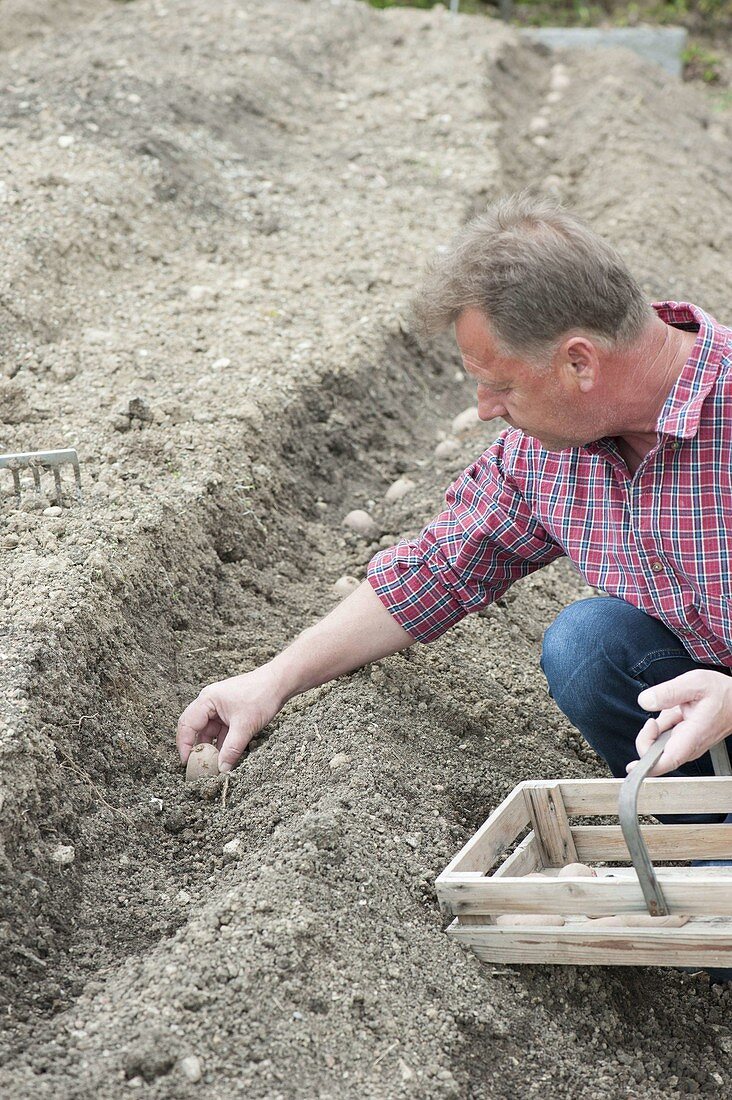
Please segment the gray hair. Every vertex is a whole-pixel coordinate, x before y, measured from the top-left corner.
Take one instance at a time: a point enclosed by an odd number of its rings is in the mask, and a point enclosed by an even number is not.
[[[498,201],[463,227],[444,254],[437,257],[429,266],[423,286],[412,307],[418,328],[426,335],[438,333],[456,321],[465,308],[476,307],[484,313],[504,352],[533,361],[543,360],[568,331],[580,330],[610,345],[630,344],[641,335],[653,314],[638,285],[615,249],[552,199],[521,192]]]

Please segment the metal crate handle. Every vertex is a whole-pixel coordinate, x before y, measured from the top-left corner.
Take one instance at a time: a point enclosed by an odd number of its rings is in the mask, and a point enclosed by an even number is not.
[[[621,829],[640,883],[649,913],[653,916],[669,915],[670,911],[659,884],[638,823],[637,808],[638,797],[641,784],[658,760],[673,732],[669,730],[659,736],[621,785],[619,800],[619,814]],[[731,775],[732,771],[725,741],[721,741],[710,749],[715,775]]]

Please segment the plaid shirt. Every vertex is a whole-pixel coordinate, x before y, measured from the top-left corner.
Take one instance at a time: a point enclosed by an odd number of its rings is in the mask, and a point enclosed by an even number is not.
[[[414,540],[404,540],[376,555],[369,565],[368,580],[390,613],[417,641],[432,642],[466,615],[497,600],[514,581],[566,554],[591,586],[622,599],[666,624],[698,662],[732,666],[732,332],[691,304],[666,302],[653,306],[664,322],[698,333],[695,346],[659,415],[657,443],[632,477],[612,438],[552,453],[518,429],[507,430],[448,488],[445,508]]]

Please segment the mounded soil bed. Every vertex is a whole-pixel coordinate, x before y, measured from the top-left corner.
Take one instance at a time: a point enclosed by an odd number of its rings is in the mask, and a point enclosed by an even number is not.
[[[0,515],[0,918],[0,1092],[9,1098],[160,1097],[475,1097],[667,1098],[694,1093],[724,1095],[732,1063],[730,992],[702,976],[650,968],[486,967],[445,938],[433,878],[513,785],[526,778],[607,774],[549,700],[538,664],[542,633],[565,603],[590,593],[566,562],[533,576],[430,647],[417,647],[294,700],[257,740],[231,778],[185,787],[172,740],[177,715],[204,684],[263,662],[336,601],[332,583],[344,573],[361,577],[374,550],[416,530],[439,506],[443,488],[492,438],[486,426],[463,430],[447,458],[434,453],[471,397],[449,338],[423,347],[409,331],[408,303],[418,269],[464,219],[495,195],[527,185],[554,189],[623,250],[651,296],[690,299],[730,320],[730,119],[703,96],[622,53],[557,57],[522,44],[507,28],[483,19],[324,2],[70,4],[64,20],[56,4],[1,2],[0,114],[3,289],[0,295],[0,452],[77,445],[85,496],[56,515],[28,489],[19,504],[4,481]],[[370,542],[341,526],[346,512],[364,506],[376,517],[380,534]],[[415,482],[407,496],[388,504],[384,492],[401,475]]]

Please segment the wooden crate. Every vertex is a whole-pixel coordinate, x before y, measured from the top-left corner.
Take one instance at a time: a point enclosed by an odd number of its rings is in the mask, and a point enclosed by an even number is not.
[[[732,868],[658,867],[658,862],[732,857],[732,824],[644,825],[640,829],[671,912],[691,915],[684,927],[625,928],[593,927],[592,917],[648,911],[620,825],[572,825],[571,817],[617,816],[621,779],[526,781],[513,790],[436,880],[438,899],[449,918],[448,935],[471,948],[480,959],[489,962],[732,967]],[[729,813],[732,809],[732,777],[646,779],[639,794],[638,814],[686,813]],[[508,927],[495,925],[495,916],[508,913],[561,914],[566,918],[564,926]],[[550,875],[573,861],[594,865],[598,878],[557,878]],[[540,870],[550,872],[545,879],[525,877]],[[611,861],[625,866],[596,866]]]

